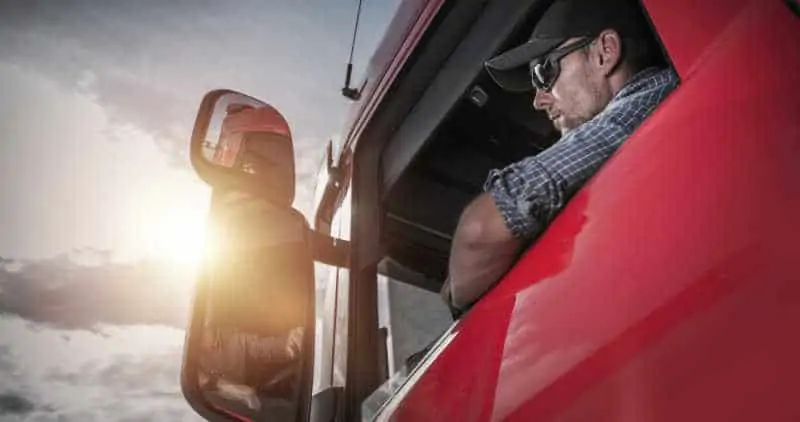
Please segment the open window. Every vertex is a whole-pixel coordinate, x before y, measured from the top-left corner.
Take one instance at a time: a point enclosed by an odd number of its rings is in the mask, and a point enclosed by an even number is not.
[[[468,202],[481,192],[484,180],[491,169],[503,167],[524,157],[538,154],[557,141],[558,135],[545,115],[533,110],[529,96],[504,92],[484,72],[470,87],[468,92],[455,104],[422,150],[384,197],[386,209],[383,234],[389,256],[394,260],[386,265],[397,265],[419,270],[424,279],[444,280],[451,241],[459,215]],[[438,284],[421,282],[421,287],[437,289]]]
[[[388,252],[380,267],[383,273],[433,291],[437,292],[446,276],[451,240],[462,210],[479,193],[489,171],[540,153],[555,143],[560,136],[544,113],[534,110],[530,93],[508,93],[497,86],[482,67],[483,61],[494,54],[525,42],[549,1],[538,1],[527,6],[528,13],[493,51],[478,47],[466,48],[466,41],[451,57],[440,73],[441,80],[433,84],[386,146],[381,156],[382,188],[382,218],[381,241]],[[497,36],[497,27],[487,27],[485,37]],[[669,61],[662,47],[659,63],[665,66]],[[481,69],[465,80],[466,69]],[[493,12],[487,7],[484,20]],[[474,31],[483,31],[476,23]]]

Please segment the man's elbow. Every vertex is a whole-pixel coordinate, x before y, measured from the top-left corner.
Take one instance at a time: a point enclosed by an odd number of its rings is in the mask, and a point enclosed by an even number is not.
[[[484,193],[471,203],[462,214],[456,233],[451,252],[449,269],[451,304],[460,309],[476,300],[496,282],[511,265],[521,243],[507,227],[503,218],[490,195]]]
[[[516,239],[506,225],[502,215],[497,208],[491,195],[484,193],[479,196],[466,208],[462,214],[457,232],[461,244],[465,247],[471,249],[477,249],[512,242]]]

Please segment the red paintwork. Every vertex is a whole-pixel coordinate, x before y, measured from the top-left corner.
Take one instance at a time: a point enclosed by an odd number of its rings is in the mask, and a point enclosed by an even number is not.
[[[398,421],[580,420],[607,421],[797,421],[800,417],[800,236],[800,51],[795,44],[800,37],[800,22],[780,0],[645,0],[683,82],[573,200],[503,281],[462,320],[453,341],[434,356],[435,360],[399,404],[391,419]]]
[[[246,422],[253,422],[252,420],[244,416],[238,414],[232,411],[227,410],[218,406],[212,405],[215,409],[224,413],[235,420],[235,421]]]
[[[664,1],[660,0],[642,0],[654,23],[664,45],[672,58],[674,67],[682,77],[686,77],[693,72],[706,56],[713,54],[719,44],[728,42],[723,35],[726,31],[726,27],[734,23],[737,18],[745,16],[753,11],[744,11],[752,5],[752,0],[699,1],[685,0]],[[768,1],[780,1],[778,0],[761,0],[761,3]]]

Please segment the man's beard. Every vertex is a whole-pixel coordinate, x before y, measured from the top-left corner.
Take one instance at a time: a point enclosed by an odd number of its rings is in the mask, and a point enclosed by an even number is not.
[[[562,115],[557,118],[553,123],[556,130],[560,132],[562,137],[571,131],[579,127],[590,120],[592,118],[578,117],[570,117]]]

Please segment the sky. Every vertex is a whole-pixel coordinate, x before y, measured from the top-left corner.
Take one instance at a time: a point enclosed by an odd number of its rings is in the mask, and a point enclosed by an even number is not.
[[[293,130],[298,178],[296,207],[308,214],[314,175],[327,141],[342,131],[349,101],[340,95],[358,0],[241,0],[234,2],[195,0],[17,0],[0,0],[0,197],[0,421],[198,420],[179,393],[178,373],[190,292],[203,232],[210,190],[196,178],[187,161],[188,139],[200,99],[210,89],[229,88],[257,97],[281,110]],[[355,53],[355,79],[357,83],[400,0],[365,0]]]

